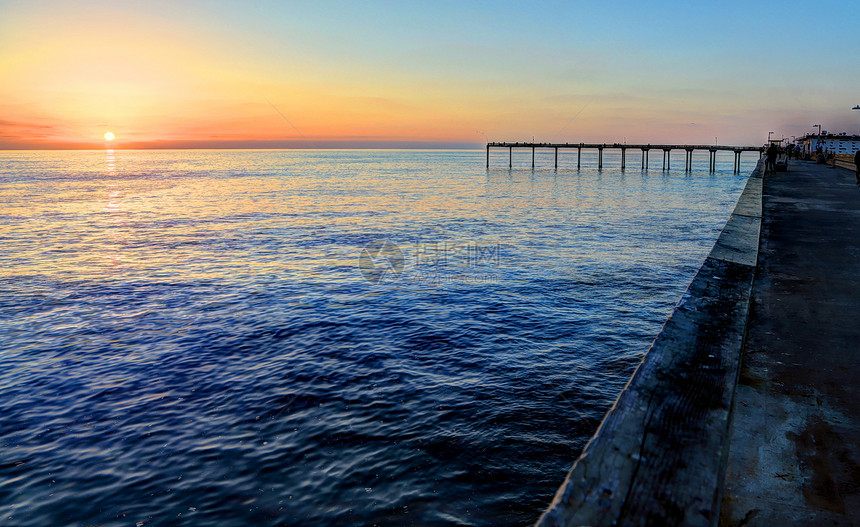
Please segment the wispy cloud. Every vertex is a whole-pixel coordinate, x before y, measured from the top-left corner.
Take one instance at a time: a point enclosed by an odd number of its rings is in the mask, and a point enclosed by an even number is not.
[[[11,121],[4,120],[0,120],[0,127],[6,128],[27,129],[54,129],[53,126],[35,123],[26,123]]]

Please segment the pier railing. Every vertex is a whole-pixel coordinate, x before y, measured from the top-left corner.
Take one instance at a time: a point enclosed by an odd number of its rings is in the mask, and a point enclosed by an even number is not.
[[[608,149],[621,150],[621,169],[626,169],[626,153],[628,149],[641,150],[641,169],[648,169],[650,150],[661,150],[663,154],[662,170],[670,170],[671,150],[682,150],[686,152],[685,163],[685,171],[692,171],[692,157],[694,151],[709,151],[709,171],[716,171],[716,152],[721,151],[730,151],[734,153],[734,172],[740,172],[740,157],[742,152],[758,152],[760,158],[764,152],[764,147],[754,146],[698,145],[662,144],[592,143],[540,143],[518,142],[488,142],[486,148],[486,167],[490,167],[490,148],[507,148],[509,152],[509,168],[513,168],[513,149],[531,149],[531,168],[535,168],[535,149],[554,149],[554,168],[558,168],[559,149],[577,149],[577,169],[581,169],[581,162],[582,150],[598,150],[598,169],[603,169],[603,150]]]

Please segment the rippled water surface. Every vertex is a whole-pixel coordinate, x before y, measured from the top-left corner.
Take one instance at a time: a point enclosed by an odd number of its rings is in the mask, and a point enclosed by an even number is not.
[[[487,171],[483,152],[401,151],[103,151],[99,152],[0,152],[0,525],[530,525],[538,517],[708,253],[733,206],[756,157],[745,159],[742,175],[732,174],[730,156],[708,175],[706,153],[690,174],[676,158],[671,171],[640,171],[637,152],[623,174],[609,153],[600,172],[590,156],[577,171],[575,156],[564,155],[559,169],[530,169],[530,153],[514,157],[514,171],[507,168],[507,153],[496,152]],[[538,153],[538,166],[552,166],[551,154]]]

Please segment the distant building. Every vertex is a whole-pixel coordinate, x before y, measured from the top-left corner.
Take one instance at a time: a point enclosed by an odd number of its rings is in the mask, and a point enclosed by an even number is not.
[[[848,135],[844,133],[838,134],[825,134],[820,135],[812,134],[796,139],[803,153],[815,153],[820,145],[822,151],[829,151],[833,152],[837,155],[853,155],[856,151],[860,150],[860,135]]]

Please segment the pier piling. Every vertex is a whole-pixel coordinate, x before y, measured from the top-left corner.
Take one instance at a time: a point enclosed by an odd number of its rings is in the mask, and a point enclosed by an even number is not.
[[[718,151],[732,151],[734,155],[733,169],[736,174],[741,171],[741,153],[746,152],[759,152],[761,158],[764,151],[763,147],[749,146],[693,145],[662,145],[617,143],[611,144],[602,143],[598,144],[578,143],[525,143],[491,142],[486,144],[486,168],[490,167],[490,148],[509,148],[509,169],[513,168],[512,152],[514,148],[531,148],[531,167],[536,169],[536,148],[552,148],[554,156],[553,167],[558,170],[558,163],[559,149],[572,148],[577,148],[577,171],[582,168],[582,149],[593,149],[598,151],[598,171],[603,169],[603,153],[606,148],[621,150],[621,169],[626,170],[626,149],[631,148],[638,148],[641,152],[640,166],[644,170],[649,169],[649,156],[651,148],[660,148],[663,152],[662,170],[671,170],[671,150],[686,150],[685,171],[692,172],[694,150],[709,150],[709,172],[716,172],[716,159]]]

